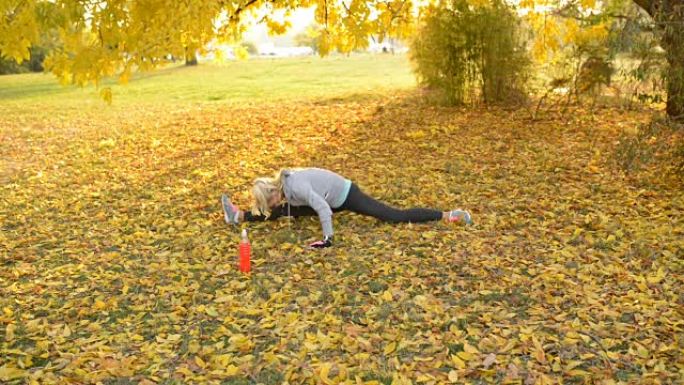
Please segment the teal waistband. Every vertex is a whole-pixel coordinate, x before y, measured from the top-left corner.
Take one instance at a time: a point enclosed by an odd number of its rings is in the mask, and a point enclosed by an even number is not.
[[[347,179],[345,179],[344,186],[342,192],[339,197],[337,202],[335,202],[335,206],[332,208],[338,208],[344,204],[347,198],[352,184],[351,180]]]

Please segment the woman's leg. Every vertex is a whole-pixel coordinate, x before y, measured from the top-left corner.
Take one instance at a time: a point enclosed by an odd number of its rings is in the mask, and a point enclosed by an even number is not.
[[[288,215],[293,217],[308,216],[316,216],[317,214],[315,210],[308,206],[290,206],[288,211],[288,204],[284,203],[271,209],[271,214],[267,217],[263,215],[254,215],[249,211],[244,211],[244,221],[250,222],[253,221],[258,221],[275,220],[281,217],[287,217]]]
[[[362,192],[356,184],[352,184],[347,199],[340,209],[345,209],[359,214],[368,215],[387,222],[423,222],[441,220],[443,217],[443,211],[422,208],[400,209],[394,208],[376,200]]]

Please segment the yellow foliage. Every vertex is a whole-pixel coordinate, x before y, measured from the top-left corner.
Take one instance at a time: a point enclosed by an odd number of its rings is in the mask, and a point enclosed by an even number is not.
[[[576,41],[578,35],[580,30],[580,26],[576,20],[568,18],[564,23],[564,29],[563,41],[565,45],[569,45]]]
[[[102,98],[107,104],[111,104],[112,102],[112,92],[111,87],[105,87],[100,90],[100,94]]]
[[[583,45],[594,44],[596,45],[604,43],[608,36],[608,28],[606,23],[600,23],[600,24],[591,26],[582,30],[576,34],[576,39],[577,44]]]
[[[0,380],[6,381],[10,381],[26,377],[27,374],[25,370],[14,367],[4,365],[0,367]]]
[[[246,48],[242,46],[238,46],[234,48],[235,56],[240,60],[245,60],[249,58],[249,54]]]
[[[126,84],[130,77],[132,69],[146,71],[168,62],[169,55],[180,59],[192,52],[204,53],[208,43],[215,41],[238,42],[246,27],[246,19],[257,14],[264,3],[244,0],[228,2],[218,0],[177,2],[169,1],[107,1],[105,7],[75,0],[67,0],[56,3],[37,0],[5,1],[0,4],[0,11],[5,17],[0,18],[0,51],[3,57],[21,62],[30,58],[29,48],[38,42],[42,34],[50,33],[58,36],[61,49],[50,53],[45,62],[45,68],[56,75],[63,84],[97,85],[106,77],[117,76],[122,84]],[[316,22],[323,26],[325,32],[320,51],[323,56],[335,49],[345,52],[367,47],[369,36],[408,38],[414,30],[417,14],[413,5],[400,1],[373,0],[369,1],[333,2],[318,0],[293,1],[289,0],[268,1],[268,12],[260,17],[272,34],[281,35],[291,28],[291,21],[277,17],[281,13],[287,16],[292,10],[316,6]],[[244,52],[238,48],[235,53],[238,58],[246,58]],[[108,93],[103,93],[102,97],[108,100]]]

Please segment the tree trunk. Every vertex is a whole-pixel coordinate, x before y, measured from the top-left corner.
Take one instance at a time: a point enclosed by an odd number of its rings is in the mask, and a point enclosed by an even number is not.
[[[633,0],[636,4],[645,10],[654,20],[657,28],[662,35],[661,46],[665,50],[668,63],[665,77],[667,94],[667,104],[666,111],[669,117],[676,120],[684,121],[684,5],[682,0]]]
[[[667,105],[666,110],[669,117],[676,120],[684,121],[684,5],[680,5],[670,7],[672,11],[665,18],[664,23],[664,32],[662,40],[662,48],[666,51],[666,55],[669,66],[666,73],[667,95]]]
[[[198,64],[198,58],[197,60],[196,50],[188,48],[186,48],[185,59],[185,65],[188,66],[194,66]]]

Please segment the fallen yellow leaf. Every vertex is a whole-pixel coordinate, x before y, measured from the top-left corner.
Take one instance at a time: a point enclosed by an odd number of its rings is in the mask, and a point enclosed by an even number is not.
[[[13,341],[15,337],[16,324],[12,323],[11,323],[6,326],[5,331],[5,340],[9,342]]]
[[[4,381],[9,381],[25,377],[26,375],[26,371],[15,367],[10,367],[6,365],[2,365],[4,366],[0,366],[0,379]]]
[[[397,343],[393,341],[387,344],[384,349],[384,354],[387,355],[388,355],[395,351],[397,346]]]

